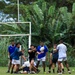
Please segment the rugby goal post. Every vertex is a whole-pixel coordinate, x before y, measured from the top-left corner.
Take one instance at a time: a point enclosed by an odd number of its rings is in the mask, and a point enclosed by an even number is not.
[[[4,37],[10,36],[8,37],[13,36],[28,36],[29,38],[28,43],[28,47],[30,47],[31,43],[31,22],[0,22],[0,24],[29,24],[29,33],[27,34],[0,34],[0,36],[6,36]]]

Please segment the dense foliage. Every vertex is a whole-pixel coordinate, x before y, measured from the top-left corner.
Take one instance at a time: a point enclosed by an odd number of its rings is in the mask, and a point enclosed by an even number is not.
[[[36,45],[38,45],[40,40],[44,40],[47,45],[51,47],[54,43],[58,43],[59,39],[63,38],[68,47],[68,55],[72,55],[69,57],[70,61],[69,62],[75,61],[74,57],[75,55],[75,48],[74,50],[75,44],[75,5],[74,0],[20,0],[20,21],[22,22],[31,21],[32,25],[32,43]],[[6,21],[15,21],[19,20],[17,18],[17,1],[15,0],[3,0],[1,1],[0,2],[0,9],[1,13],[0,16],[2,16],[2,18],[0,20],[1,22]],[[11,27],[12,29],[11,25],[9,28],[5,26],[0,26],[0,30],[1,34],[5,33],[9,33],[9,35],[12,31],[12,33],[16,32],[14,33],[19,33],[19,32],[23,33],[26,31],[23,28],[25,27],[19,26],[19,29],[15,30],[15,26],[12,30]],[[70,66],[75,65],[74,63],[72,64],[71,62]],[[13,18],[13,20],[10,20],[10,18]],[[2,38],[0,41],[1,41],[4,39]],[[71,57],[73,57],[72,61],[71,58]],[[3,47],[2,45],[1,43],[1,47]],[[4,28],[3,30],[1,29]],[[4,7],[1,7],[2,6]]]

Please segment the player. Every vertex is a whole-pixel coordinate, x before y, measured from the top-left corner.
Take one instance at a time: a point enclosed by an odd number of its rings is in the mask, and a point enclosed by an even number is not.
[[[23,70],[24,71],[20,73],[25,74],[26,74],[30,73],[35,74],[35,70],[30,71],[30,66],[31,66],[29,61],[28,61],[24,62],[24,64],[22,66],[19,70],[19,71]],[[36,64],[34,61],[34,66],[35,68]],[[33,67],[32,68],[33,70]]]
[[[34,69],[35,70],[36,70],[34,66],[34,62],[36,57],[35,58],[36,51],[36,47],[33,45],[31,45],[28,51],[29,57],[29,61],[31,66],[30,71],[33,65]]]
[[[10,73],[10,69],[12,64],[12,58],[10,56],[15,50],[15,42],[12,40],[11,44],[8,48],[8,58],[11,58],[9,60],[8,69],[7,73]]]
[[[33,45],[32,44],[28,50],[29,58],[30,63],[32,60],[35,60],[36,56],[35,57],[36,53],[36,47]]]
[[[20,63],[19,57],[22,56],[22,57],[25,61],[26,59],[23,54],[23,52],[22,54],[23,50],[21,51],[19,51],[20,45],[19,41],[17,44],[16,42],[16,47],[14,52],[11,54],[12,62],[12,68],[11,73],[13,73],[13,70],[15,65],[16,67],[15,66],[16,71],[14,73],[18,73],[18,71]]]
[[[37,48],[37,52],[38,56],[37,60],[38,60],[36,67],[38,68],[40,61],[42,61],[43,67],[43,72],[45,72],[45,65],[46,57],[48,50],[47,46],[44,45],[44,42],[40,42],[40,44]]]
[[[56,47],[57,49],[57,45],[55,43],[52,51],[51,50],[50,56],[50,60],[49,71],[47,72],[51,73],[51,66],[53,69],[53,73],[55,73],[55,69],[54,69],[58,60],[58,53]]]
[[[67,68],[69,74],[71,74],[71,72],[69,68],[69,66],[67,60],[67,52],[66,54],[67,49],[66,45],[63,43],[63,40],[60,40],[58,47],[57,45],[58,55],[59,55],[58,58],[58,64],[59,74],[62,74],[61,68],[61,64],[63,60],[64,61]]]

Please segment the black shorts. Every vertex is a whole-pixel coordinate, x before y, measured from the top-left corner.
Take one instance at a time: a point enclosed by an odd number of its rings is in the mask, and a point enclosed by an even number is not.
[[[24,66],[23,71],[25,71],[29,72],[30,71],[29,67],[25,67]]]
[[[53,58],[52,61],[52,63],[56,64],[58,60],[58,59]]]
[[[35,58],[29,58],[29,62],[31,62],[31,60],[35,60]]]

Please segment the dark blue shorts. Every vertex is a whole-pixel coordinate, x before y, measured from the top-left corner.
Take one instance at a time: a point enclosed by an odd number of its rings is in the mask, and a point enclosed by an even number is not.
[[[30,71],[29,67],[25,67],[24,66],[23,71],[25,71],[29,72]]]
[[[56,64],[58,60],[58,59],[53,58],[52,61],[55,65]]]

